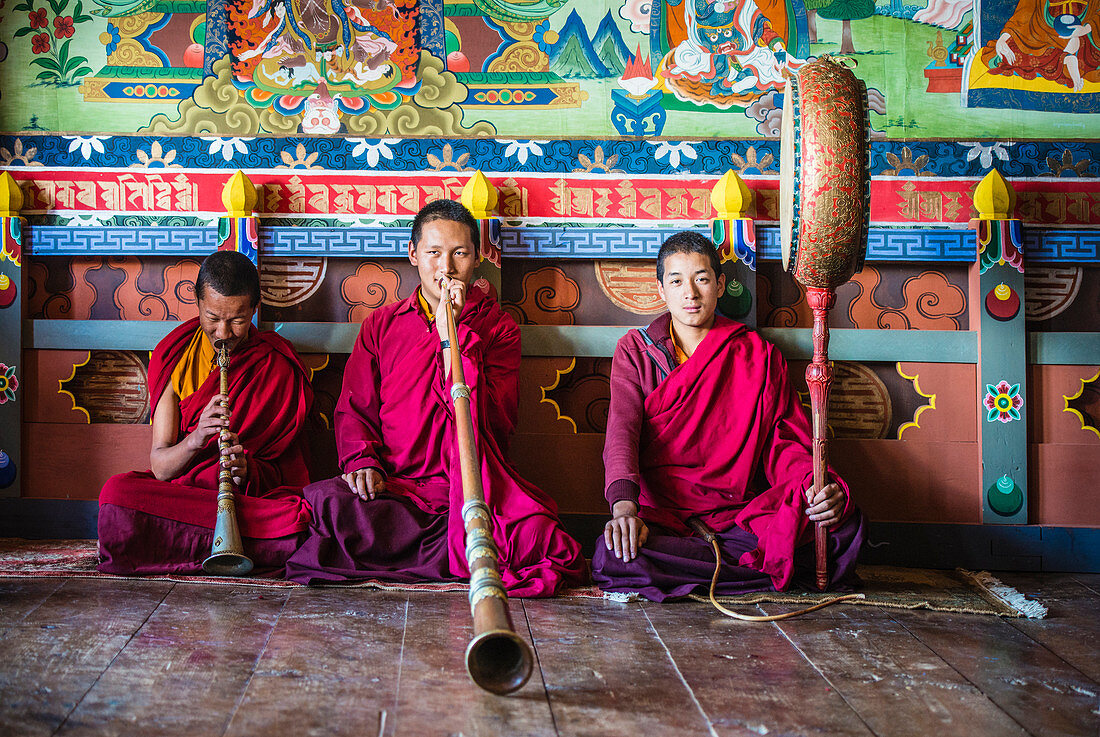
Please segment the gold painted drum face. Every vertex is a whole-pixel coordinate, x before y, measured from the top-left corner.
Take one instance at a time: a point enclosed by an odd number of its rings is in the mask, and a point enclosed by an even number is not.
[[[870,181],[868,167],[866,87],[849,69],[826,55],[803,66],[796,77],[789,81],[785,95],[781,145],[780,221],[784,265],[801,285],[835,290],[861,268],[865,257],[869,215]]]

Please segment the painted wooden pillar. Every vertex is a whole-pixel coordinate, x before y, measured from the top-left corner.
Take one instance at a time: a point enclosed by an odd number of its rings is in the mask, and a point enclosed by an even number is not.
[[[258,200],[256,188],[243,171],[239,170],[230,177],[223,189],[222,200],[227,214],[219,219],[218,250],[236,251],[245,255],[260,269],[258,245],[258,231],[255,210]],[[259,324],[259,308],[254,316],[253,322]]]
[[[464,187],[461,194],[461,202],[472,214],[479,224],[480,243],[476,244],[482,258],[476,275],[487,280],[499,295],[501,291],[501,272],[500,221],[496,213],[498,198],[497,190],[478,169]]]
[[[20,496],[20,488],[22,416],[21,383],[24,379],[22,353],[22,329],[25,306],[25,286],[22,274],[22,267],[25,221],[19,214],[23,204],[23,194],[18,184],[7,171],[0,173],[0,290],[0,496]]]
[[[719,299],[718,308],[721,313],[752,327],[756,327],[756,239],[754,222],[750,216],[753,192],[736,172],[728,170],[711,191],[711,201],[716,214],[712,222],[712,239],[718,249],[726,282],[724,294]]]
[[[995,168],[980,182],[975,191],[974,202],[978,217],[970,222],[977,232],[977,259],[970,269],[970,325],[978,334],[977,394],[979,450],[982,464],[981,473],[982,516],[984,523],[1023,524],[1028,522],[1027,467],[1027,409],[1026,405],[1027,341],[1024,311],[1024,274],[1021,221],[1014,218],[1015,194],[1010,184]]]

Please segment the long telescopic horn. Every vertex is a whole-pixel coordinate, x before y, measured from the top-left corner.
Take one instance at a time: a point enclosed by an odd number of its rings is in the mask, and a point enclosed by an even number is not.
[[[499,554],[492,533],[491,511],[485,501],[470,405],[470,389],[465,383],[453,308],[448,287],[443,285],[451,361],[451,394],[455,411],[455,423],[460,462],[464,503],[461,511],[465,532],[467,565],[470,571],[469,599],[475,635],[466,648],[466,667],[471,678],[480,687],[495,694],[508,694],[521,688],[530,677],[533,665],[533,656],[527,643],[515,633],[508,609],[506,592],[498,567]]]

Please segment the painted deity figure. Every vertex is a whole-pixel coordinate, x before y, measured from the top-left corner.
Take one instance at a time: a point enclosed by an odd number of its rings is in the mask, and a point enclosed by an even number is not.
[[[253,84],[259,90],[251,94],[258,103],[275,96],[275,109],[284,114],[306,113],[303,129],[308,133],[332,133],[339,128],[339,111],[359,113],[372,104],[390,108],[397,101],[391,89],[415,84],[416,46],[415,41],[416,11],[406,0],[253,0],[245,18],[250,30],[246,48],[236,51],[237,73],[240,82]]]
[[[996,40],[989,41],[982,50],[982,61],[996,74],[1019,76],[1029,80],[1041,77],[1078,91],[1082,90],[1085,82],[1100,82],[1100,3],[1095,0],[1019,0],[1016,8]]]
[[[753,0],[676,0],[676,5],[684,4],[684,37],[665,58],[663,74],[667,84],[679,97],[726,107],[750,102],[771,90],[782,90],[786,77],[797,70],[805,61],[788,54],[785,38]],[[780,27],[787,28],[784,19]]]

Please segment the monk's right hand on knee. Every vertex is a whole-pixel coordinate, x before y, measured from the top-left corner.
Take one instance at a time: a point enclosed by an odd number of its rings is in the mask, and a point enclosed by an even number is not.
[[[385,490],[385,479],[377,469],[367,468],[347,473],[342,476],[351,491],[365,501],[373,500],[377,494]]]
[[[637,557],[637,551],[645,542],[648,536],[648,529],[644,522],[636,515],[637,507],[633,502],[621,501],[616,503],[613,509],[614,518],[605,525],[604,537],[607,549],[613,552],[617,558],[627,562]]]

